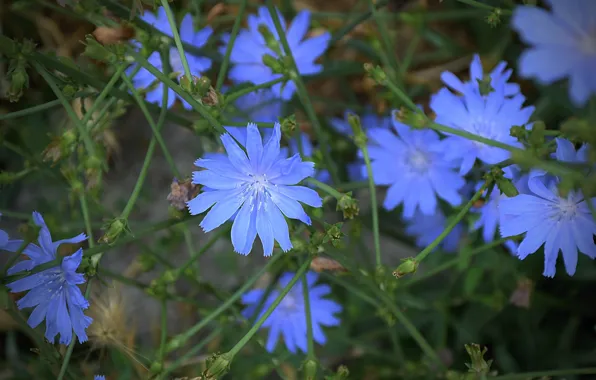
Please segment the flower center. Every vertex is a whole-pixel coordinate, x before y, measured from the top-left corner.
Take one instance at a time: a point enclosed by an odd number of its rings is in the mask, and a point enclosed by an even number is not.
[[[290,313],[297,310],[298,308],[299,303],[295,296],[295,295],[290,292],[284,298],[281,303],[282,308],[285,312]]]
[[[488,121],[484,119],[476,119],[472,124],[470,128],[470,132],[477,135],[493,140],[498,140],[498,137],[496,133],[494,133],[496,125],[494,121]],[[476,147],[481,148],[486,147],[486,144],[476,141],[471,141]]]
[[[596,29],[589,32],[580,37],[579,44],[579,49],[587,55],[592,56],[596,56]]]
[[[269,181],[266,174],[261,174],[263,175],[250,175],[250,176],[252,180],[251,184],[249,185],[252,190],[254,191],[261,192],[265,190],[266,190],[269,185]]]
[[[576,215],[578,210],[577,203],[570,199],[560,198],[559,203],[555,206],[556,212],[555,218],[559,220],[563,220],[567,221],[573,219]]]
[[[419,150],[413,150],[406,158],[406,162],[409,167],[414,171],[419,173],[427,171],[430,164],[430,159],[426,153]]]

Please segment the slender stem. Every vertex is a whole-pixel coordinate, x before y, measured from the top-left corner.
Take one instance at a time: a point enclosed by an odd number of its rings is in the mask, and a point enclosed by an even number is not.
[[[94,242],[93,229],[91,224],[87,201],[85,191],[82,191],[79,195],[80,205],[83,218],[88,238],[88,243],[90,248],[94,247]]]
[[[230,59],[230,56],[235,43],[236,38],[243,18],[247,3],[247,0],[242,0],[233,26],[223,59],[222,63],[221,63],[216,82],[216,91],[220,91],[224,82]]]
[[[188,79],[188,80],[192,80],[192,75],[188,63],[179,33],[177,28],[176,21],[173,14],[169,4],[168,0],[161,0],[162,7],[165,11],[170,27],[180,58],[182,64],[184,69],[185,75]]]
[[[82,138],[87,151],[92,157],[95,153],[95,147],[87,130],[74,111],[71,105],[61,91],[52,76],[37,62],[30,62],[48,84],[54,93],[58,98],[62,104],[70,118],[77,128]]]
[[[231,357],[234,357],[248,342],[256,333],[267,319],[273,312],[296,283],[308,269],[310,264],[310,260],[306,260],[288,284],[282,289],[277,297],[263,314],[233,348],[226,353]]]
[[[309,290],[306,275],[305,273],[302,277],[302,286],[304,301],[304,308],[306,321],[307,337],[307,360],[315,360],[314,345],[313,333],[312,326],[312,318],[310,304]],[[310,262],[310,258],[307,258],[307,261]]]
[[[462,209],[458,213],[450,222],[439,236],[416,256],[414,260],[420,262],[426,258],[447,236],[463,218],[466,215],[473,205],[475,203],[481,198],[485,191],[490,185],[492,182],[491,180],[487,180]]]
[[[156,125],[143,99],[139,93],[136,89],[131,81],[127,76],[123,74],[122,77],[123,80],[131,92],[141,110],[150,126],[154,134],[154,138],[160,146],[166,160],[169,164],[175,170],[174,174],[179,177],[180,173],[177,172],[175,163],[160,133],[160,129],[158,125]],[[162,110],[168,107],[162,107],[160,112],[167,112]],[[167,94],[167,88],[164,85],[164,90]],[[160,121],[162,118],[160,114]]]
[[[263,89],[269,88],[278,83],[281,83],[289,79],[286,75],[281,77],[258,85],[251,86],[231,93],[225,99],[226,104],[230,104],[239,98],[250,93],[252,93],[258,90]]]
[[[165,350],[166,346],[167,334],[167,298],[163,298],[161,304],[161,333],[160,338],[159,355],[158,359],[159,363],[163,364],[165,357],[166,352]]]
[[[341,193],[331,186],[330,186],[311,177],[306,180],[311,183],[320,189],[332,196],[338,200],[342,198],[344,194]]]
[[[596,374],[596,366],[591,368],[581,368],[557,370],[544,371],[521,373],[517,374],[513,374],[498,376],[494,377],[494,379],[505,380],[525,380],[533,378],[547,378],[555,376],[576,375],[587,375]]]
[[[201,256],[203,254],[209,250],[220,238],[228,233],[231,227],[222,228],[213,235],[209,239],[203,246],[201,246],[197,252],[193,253],[191,257],[184,264],[178,268],[178,273],[185,273],[186,270],[191,267],[193,263],[197,261]]]
[[[126,64],[120,64],[108,83],[102,90],[91,107],[86,113],[83,118],[81,122],[83,126],[87,126],[87,124],[92,117],[95,112],[106,97],[107,97],[126,68]],[[97,120],[102,119],[99,116]]]
[[[457,257],[428,270],[413,277],[411,277],[404,281],[402,285],[403,286],[407,287],[434,276],[458,264],[462,259],[461,257]],[[489,243],[475,249],[468,253],[468,257],[471,257],[495,247],[499,246],[512,238],[502,238]]]
[[[399,65],[396,58],[394,45],[391,40],[387,32],[386,24],[384,22],[379,16],[377,6],[372,0],[368,0],[369,4],[369,9],[377,27],[377,30],[381,37],[384,46],[385,54],[387,58],[389,65],[393,71],[395,75],[395,80],[399,80],[397,74],[399,70]]]
[[[399,68],[399,72],[402,76],[406,74],[412,62],[418,46],[421,40],[421,37],[419,33],[415,33],[413,37],[408,46],[404,55],[404,57]]]
[[[226,133],[225,130],[218,120],[213,117],[206,106],[203,105],[196,101],[193,97],[154,66],[147,61],[142,55],[130,49],[129,53],[134,59],[139,64],[157,78],[161,82],[165,85],[170,88],[183,99],[187,102],[221,134]]]
[[[497,9],[499,9],[502,15],[511,15],[512,11],[511,10],[494,7],[475,0],[456,0],[458,1],[465,4],[470,5],[474,7],[484,9],[489,11],[493,11]]]
[[[198,323],[183,333],[176,336],[170,341],[176,341],[175,345],[166,348],[166,352],[171,352],[172,350],[182,346],[187,341],[204,327],[233,305],[263,274],[267,272],[278,259],[282,257],[284,253],[280,251],[272,257],[262,269],[254,275],[239,289],[214,311],[210,314],[206,316]]]
[[[216,338],[220,336],[223,331],[223,328],[217,326],[208,336],[188,350],[179,358],[171,364],[166,367],[163,372],[159,374],[159,379],[166,379],[168,375],[183,365],[189,358],[193,356],[203,348],[203,347]]]
[[[330,45],[334,45],[338,41],[353,30],[353,29],[372,16],[372,11],[367,12],[360,15],[351,22],[343,27],[334,34],[331,39],[329,43]],[[389,3],[389,0],[382,0],[375,4],[375,8],[379,9],[385,6]]]
[[[17,111],[10,113],[0,115],[0,121],[21,117],[26,116],[52,108],[61,104],[61,100],[57,99],[56,100],[50,101],[46,103],[35,106]]]
[[[376,192],[374,181],[372,168],[370,158],[367,147],[366,143],[360,145],[363,156],[367,170],[368,179],[370,196],[371,200],[372,221],[373,227],[373,233],[375,252],[376,263],[377,267],[382,265],[381,262],[381,251],[380,244],[379,225],[378,210]]]
[[[298,95],[312,124],[325,160],[326,165],[331,175],[333,183],[339,183],[339,179],[335,165],[330,154],[327,138],[323,131],[315,112],[314,108],[308,94],[292,52],[283,29],[277,12],[271,0],[267,0],[266,3],[277,32],[281,43],[285,52],[285,56],[289,58],[290,68],[290,78],[295,84]]]

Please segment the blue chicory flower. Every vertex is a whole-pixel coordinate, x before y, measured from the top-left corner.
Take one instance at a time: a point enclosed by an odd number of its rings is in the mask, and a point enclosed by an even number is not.
[[[511,19],[512,27],[519,33],[521,40],[532,46],[521,55],[519,63],[519,72],[522,77],[533,77],[543,84],[550,84],[558,80],[568,77],[570,98],[575,105],[580,106],[584,105],[591,96],[596,93],[596,81],[594,74],[594,67],[596,67],[596,16],[596,2],[592,0],[548,0],[552,13],[535,6],[517,6]]]
[[[185,43],[193,46],[199,48],[203,47],[211,35],[213,31],[211,27],[206,27],[197,32],[194,31],[191,14],[186,14],[181,23],[179,32],[181,40]],[[154,27],[161,32],[173,38],[172,31],[167,16],[163,7],[159,7],[156,17],[152,12],[145,12],[141,19]],[[199,76],[210,68],[212,63],[211,59],[204,57],[196,56],[188,52],[184,52],[192,75]],[[143,89],[149,87],[158,79],[145,68],[140,68],[138,72],[132,79],[135,88]],[[169,51],[169,62],[173,72],[179,73],[179,78],[184,75],[184,70],[179,52],[176,47],[171,47]],[[158,83],[146,93],[146,100],[151,103],[161,104],[164,90],[162,81]],[[167,88],[168,96],[167,107],[170,108],[178,97],[181,101],[185,109],[191,110],[192,106],[187,102],[181,98],[170,88]],[[150,64],[162,71],[163,67],[161,56],[159,52],[153,52],[147,59]],[[138,65],[133,65],[127,69],[126,74],[131,75],[136,69]],[[135,46],[140,47],[139,43],[134,41]]]
[[[481,95],[474,87],[466,86],[462,88],[462,96],[454,94],[446,88],[442,88],[438,93],[432,96],[430,106],[436,115],[435,121],[446,126],[468,132],[502,143],[519,148],[523,147],[516,138],[510,135],[511,126],[522,126],[527,124],[535,108],[529,107],[521,108],[525,100],[524,95],[518,94],[510,98],[505,91],[505,86],[490,82],[495,90],[486,95]],[[470,171],[477,159],[488,164],[495,164],[511,157],[509,151],[450,134],[444,141],[443,145],[447,160],[457,160],[460,164],[460,172],[463,176]]]
[[[84,315],[83,311],[89,307],[89,303],[82,294],[77,285],[85,283],[84,275],[76,272],[81,262],[83,250],[79,249],[74,254],[65,257],[60,265],[20,279],[8,284],[7,287],[14,293],[30,291],[16,303],[19,309],[35,307],[28,320],[28,324],[34,329],[46,318],[46,339],[53,343],[56,335],[60,334],[59,343],[67,345],[72,341],[73,330],[80,343],[87,341],[86,329],[92,322],[91,318]],[[38,240],[39,245],[29,244],[23,252],[29,259],[18,263],[8,270],[8,274],[13,274],[25,270],[30,270],[37,266],[57,259],[57,250],[60,245],[68,243],[73,244],[79,243],[87,239],[86,234],[81,234],[72,238],[53,242],[49,229],[40,213],[34,211],[33,218],[36,225],[41,227]]]
[[[587,202],[596,203],[596,197],[586,201],[581,190],[571,190],[566,197],[560,195],[557,187],[559,178],[548,175],[541,171],[535,171],[530,174],[528,182],[529,193],[502,200],[500,206],[500,230],[503,237],[515,236],[526,233],[523,240],[517,249],[516,255],[522,260],[539,249],[543,244],[545,257],[543,275],[547,277],[554,277],[556,270],[556,263],[559,251],[562,251],[563,259],[567,273],[571,276],[575,273],[578,259],[578,250],[592,259],[596,258],[596,247],[593,238],[596,233],[596,223],[593,219]],[[576,151],[572,143],[562,139],[557,139],[557,150],[555,155],[558,160],[569,162],[585,162],[587,157],[587,144]]]
[[[3,230],[0,230],[0,250],[4,250],[10,252],[17,252],[23,243],[23,240],[18,240],[10,239],[9,234]],[[1,212],[0,216],[2,216]]]
[[[103,375],[95,375],[94,378],[94,380],[106,380],[105,376]]]
[[[484,73],[481,61],[479,55],[475,54],[469,68],[470,81],[463,82],[452,72],[446,71],[441,74],[441,78],[442,82],[453,90],[463,94],[470,90],[480,95],[480,88],[478,80],[484,80]],[[491,80],[491,87],[502,89],[505,96],[514,96],[520,92],[520,86],[515,83],[507,83],[512,74],[512,69],[505,70],[507,66],[507,62],[501,61],[497,65],[488,75]]]
[[[238,34],[231,52],[230,59],[232,66],[229,73],[231,79],[238,82],[250,82],[257,85],[283,77],[282,74],[274,74],[272,69],[263,63],[263,55],[268,54],[276,58],[284,57],[284,50],[279,41],[279,37],[272,19],[267,7],[261,5],[257,14],[248,16],[248,29],[241,30]],[[302,10],[297,15],[288,29],[280,12],[276,10],[300,75],[309,75],[318,73],[322,70],[322,66],[314,62],[326,51],[331,37],[329,33],[324,33],[315,37],[304,39],[310,24],[310,11]],[[289,100],[297,89],[293,82],[283,83],[278,83],[271,88],[275,94],[285,100]],[[264,26],[275,40],[276,48],[272,49],[259,29]],[[224,45],[220,51],[224,54],[230,39],[230,35],[224,35],[223,39]]]
[[[307,352],[307,329],[302,280],[298,280],[289,292],[266,320],[261,328],[269,328],[269,333],[265,348],[270,352],[274,350],[281,334],[281,336],[289,352],[295,353],[299,350],[303,352]],[[318,273],[308,272],[306,276],[312,327],[314,341],[322,345],[326,343],[326,338],[321,326],[338,326],[341,321],[334,315],[342,311],[341,305],[324,297],[331,292],[331,288],[324,284],[317,285]],[[265,294],[265,289],[254,289],[242,295],[242,303],[247,306],[242,314],[246,319],[255,316],[257,308]],[[257,318],[263,315],[278,296],[280,292],[294,277],[295,273],[284,273],[280,278],[275,289],[271,291],[262,308],[258,313]]]
[[[407,234],[415,236],[417,247],[424,248],[431,244],[445,229],[447,225],[447,217],[438,209],[435,213],[428,215],[417,212],[412,219],[406,221],[407,225],[405,230]],[[445,252],[452,253],[457,251],[459,244],[464,233],[464,226],[459,222],[440,244],[440,246]]]
[[[437,211],[437,196],[453,206],[460,205],[462,198],[458,191],[464,187],[465,181],[454,169],[454,163],[444,159],[441,146],[442,143],[437,133],[431,130],[415,130],[400,122],[394,116],[393,121],[393,128],[397,135],[388,129],[380,128],[371,128],[367,130],[370,141],[368,148],[375,185],[389,185],[383,206],[388,210],[392,210],[400,204],[404,205],[403,216],[407,219],[412,218],[418,208],[423,214],[431,215]]]
[[[264,146],[259,130],[255,124],[249,123],[247,129],[246,154],[229,134],[222,135],[221,139],[228,156],[221,155],[213,156],[209,159],[200,159],[195,162],[196,166],[206,170],[193,172],[193,183],[209,187],[211,191],[203,192],[187,203],[191,215],[200,214],[211,208],[200,225],[205,232],[211,231],[225,222],[237,212],[232,226],[231,237],[235,251],[244,255],[249,254],[257,234],[262,243],[265,256],[272,255],[275,240],[284,252],[292,249],[286,217],[299,220],[309,225],[311,221],[299,202],[315,207],[322,207],[322,199],[314,190],[301,186],[294,186],[304,179],[314,174],[314,164],[310,162],[303,162],[298,154],[286,159],[280,156],[281,127],[277,122],[272,135]]]

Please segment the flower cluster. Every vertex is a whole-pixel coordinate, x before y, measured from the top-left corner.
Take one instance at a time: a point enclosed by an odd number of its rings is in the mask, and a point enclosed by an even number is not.
[[[46,328],[45,336],[50,342],[54,341],[56,336],[60,334],[59,343],[64,344],[69,344],[73,336],[73,330],[80,343],[87,341],[86,329],[93,321],[82,312],[89,307],[89,303],[82,294],[78,286],[86,282],[83,275],[76,272],[81,262],[83,254],[82,249],[78,249],[74,254],[64,257],[60,264],[23,278],[14,281],[6,284],[12,293],[29,292],[16,303],[19,309],[35,307],[27,322],[33,328],[37,327],[45,318]],[[19,262],[8,270],[9,275],[15,274],[22,271],[31,270],[39,266],[53,261],[58,258],[57,250],[60,245],[81,243],[87,238],[84,233],[69,239],[53,241],[49,230],[41,214],[33,212],[33,221],[40,228],[38,240],[38,244],[28,244],[22,252],[28,259]],[[14,239],[0,248],[11,252],[17,252],[24,241]]]
[[[265,347],[270,353],[274,350],[281,335],[288,350],[294,354],[297,350],[307,353],[307,320],[305,308],[305,297],[303,291],[302,280],[298,280],[265,321],[261,328],[269,328],[269,334]],[[340,321],[335,315],[343,310],[336,302],[323,298],[331,292],[331,288],[327,285],[317,285],[318,274],[314,272],[309,272],[305,274],[308,290],[308,296],[313,336],[314,341],[320,344],[325,344],[326,339],[321,326],[338,326]],[[295,274],[288,272],[281,276],[273,291],[272,290],[264,301],[265,289],[255,289],[243,294],[242,303],[247,306],[241,314],[246,318],[261,317],[279,295],[281,289],[288,285]],[[256,308],[262,303],[262,309]]]

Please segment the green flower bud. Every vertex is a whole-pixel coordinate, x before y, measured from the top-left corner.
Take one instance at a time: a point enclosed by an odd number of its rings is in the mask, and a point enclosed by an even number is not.
[[[497,178],[496,179],[496,184],[501,192],[502,193],[509,197],[513,197],[519,195],[519,192],[515,186],[512,182],[512,181],[504,177],[499,177]]]
[[[282,55],[282,51],[279,43],[273,34],[267,26],[263,24],[260,24],[258,28],[259,33],[262,35],[265,41],[267,47],[268,47],[273,51],[279,55]]]
[[[491,84],[492,80],[491,76],[489,74],[485,74],[481,79],[477,79],[477,80],[479,87],[480,94],[484,96],[488,96],[490,93],[495,91]]]
[[[154,256],[148,253],[143,253],[137,257],[137,263],[138,263],[140,267],[142,272],[148,272],[152,270],[155,266],[157,262]]]
[[[510,129],[510,136],[515,137],[520,141],[522,141],[526,139],[528,131],[522,126],[512,126]]]
[[[418,129],[422,129],[428,127],[428,120],[426,116],[423,112],[416,112],[404,107],[402,107],[398,112],[394,112],[393,115],[394,119],[413,128]]]
[[[374,79],[377,84],[381,85],[385,85],[387,81],[387,76],[383,69],[379,66],[373,66],[373,65],[369,63],[365,63],[364,68],[368,75],[373,79]]]
[[[540,121],[536,121],[533,125],[531,130],[529,133],[528,141],[533,148],[539,148],[543,146],[545,141],[545,134],[546,126],[544,122]]]
[[[29,87],[29,78],[25,68],[25,64],[18,64],[10,73],[9,71],[10,85],[7,94],[10,102],[16,102],[20,99],[23,94],[24,90]]]
[[[85,39],[85,49],[83,54],[88,57],[95,60],[108,63],[115,63],[118,61],[118,57],[111,51],[100,43],[91,35],[87,35]]]
[[[215,354],[208,360],[207,365],[207,369],[203,372],[203,376],[204,376],[208,379],[218,379],[224,376],[228,371],[233,357],[227,353],[223,354]]]
[[[359,212],[358,200],[352,198],[352,191],[347,193],[343,194],[341,198],[337,201],[336,211],[342,211],[344,219],[352,219],[357,216],[358,216]]]
[[[150,367],[149,373],[153,376],[157,375],[162,372],[163,368],[163,364],[161,362],[153,361]]]
[[[262,61],[264,65],[270,68],[273,72],[274,73],[279,74],[283,74],[285,73],[285,69],[283,64],[282,61],[276,58],[269,54],[264,54],[262,57]]]
[[[323,239],[323,243],[331,242],[334,247],[338,248],[341,242],[341,240],[345,235],[341,231],[343,224],[342,222],[331,225],[326,223],[325,224],[325,231],[326,229],[325,235]]]
[[[107,232],[99,239],[100,242],[105,243],[112,244],[123,232],[128,231],[127,219],[116,218],[105,225],[102,229]]]
[[[177,279],[179,274],[176,270],[166,270],[162,276],[161,277],[161,281],[165,284],[170,284],[174,283]]]
[[[296,118],[295,114],[293,114],[281,120],[281,130],[284,135],[289,137],[293,137],[295,130],[297,126]]]
[[[349,375],[349,371],[347,367],[343,365],[340,365],[337,370],[337,372],[336,379],[339,380],[343,379],[347,379]]]
[[[310,380],[314,380],[316,377],[318,365],[316,361],[311,359],[309,359],[304,362],[303,367],[305,379]]]
[[[489,373],[492,360],[485,361],[484,356],[487,351],[486,347],[482,348],[477,344],[466,344],[465,347],[466,350],[471,359],[472,363],[465,363],[469,370],[468,372],[487,374]]]
[[[397,277],[395,278],[400,278],[407,274],[415,273],[418,267],[419,263],[419,262],[414,259],[416,258],[405,258],[407,259],[403,259],[401,264],[393,271],[393,276]]]

